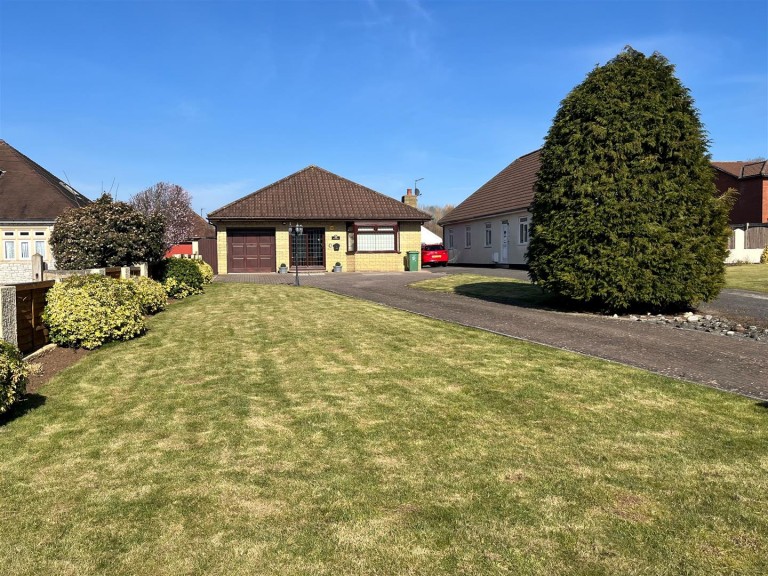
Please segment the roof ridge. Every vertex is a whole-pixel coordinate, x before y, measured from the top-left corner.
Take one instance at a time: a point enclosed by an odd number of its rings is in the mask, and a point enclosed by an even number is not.
[[[293,177],[314,167],[318,168],[312,164],[307,166],[280,179],[241,197],[225,205],[220,207],[212,212],[209,212],[206,216],[209,218],[216,213],[224,210],[234,204],[243,201],[279,184]]]
[[[90,200],[68,183],[64,183],[61,179],[49,171],[8,143],[4,140],[0,140],[0,142],[7,147],[10,151],[28,164],[37,177],[43,180],[52,187],[62,196],[69,201],[79,205],[81,204],[81,198],[90,203]]]
[[[397,199],[372,189],[364,185],[339,175],[324,168],[313,164],[311,164],[297,171],[257,190],[233,201],[207,214],[207,218],[215,217],[216,213],[221,212],[233,205],[244,201],[268,190],[276,187],[288,180],[310,170],[315,170],[363,189],[380,197],[387,200],[399,203]],[[431,216],[419,209],[403,204],[407,210],[412,210],[430,218]]]

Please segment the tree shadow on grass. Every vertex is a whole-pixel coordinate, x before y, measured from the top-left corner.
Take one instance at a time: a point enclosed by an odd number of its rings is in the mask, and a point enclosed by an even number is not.
[[[11,406],[11,408],[6,412],[0,415],[0,427],[5,425],[16,419],[21,417],[34,410],[43,406],[46,402],[46,397],[36,393],[26,395],[20,400]]]
[[[522,307],[558,311],[586,311],[583,305],[579,305],[572,301],[545,292],[539,287],[532,284],[508,282],[497,282],[489,281],[460,285],[453,288],[456,294],[488,301]]]

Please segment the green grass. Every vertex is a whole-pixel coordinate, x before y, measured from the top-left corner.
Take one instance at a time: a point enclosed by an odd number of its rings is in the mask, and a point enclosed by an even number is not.
[[[412,287],[428,290],[453,293],[496,302],[526,307],[566,307],[557,298],[544,292],[541,288],[527,281],[509,278],[493,277],[476,274],[453,274],[432,279],[412,283]]]
[[[749,265],[728,266],[726,269],[726,288],[763,292],[768,293],[768,264],[751,264]]]
[[[0,564],[8,575],[473,574],[762,574],[768,572],[768,410],[754,401],[613,364],[416,316],[309,288],[213,284],[205,295],[189,298],[151,320],[147,336],[96,351],[40,389],[39,405],[0,427]]]

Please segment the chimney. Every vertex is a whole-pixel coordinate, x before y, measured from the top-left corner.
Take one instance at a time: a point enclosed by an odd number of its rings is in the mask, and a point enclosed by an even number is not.
[[[412,190],[408,187],[406,195],[402,197],[402,202],[405,204],[414,208],[417,208],[418,198],[412,194]]]

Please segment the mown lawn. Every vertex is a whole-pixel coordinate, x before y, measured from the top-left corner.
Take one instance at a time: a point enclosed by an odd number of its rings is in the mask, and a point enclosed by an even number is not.
[[[108,575],[258,574],[762,574],[768,572],[768,409],[754,401],[590,358],[533,345],[306,288],[220,284],[152,319],[147,336],[97,351],[41,388],[37,407],[0,426],[0,565],[4,574]]]
[[[728,266],[726,269],[726,288],[738,289],[763,292],[768,293],[768,264],[752,264],[748,265]]]

